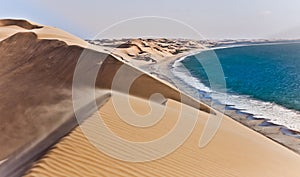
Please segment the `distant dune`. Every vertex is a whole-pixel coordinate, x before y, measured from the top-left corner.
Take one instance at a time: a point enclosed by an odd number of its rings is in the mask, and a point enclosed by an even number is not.
[[[128,64],[121,57],[127,55],[139,57],[144,53],[151,54],[156,62],[159,57],[176,55],[178,51],[183,51],[187,49],[179,48],[169,49],[167,45],[156,46],[150,41],[134,40],[119,46],[116,52],[111,54],[100,48],[87,49],[88,43],[56,28],[44,26],[22,20],[0,20],[0,89],[1,93],[0,100],[0,163],[0,176],[20,176],[26,174],[26,176],[297,176],[300,172],[300,159],[299,155],[225,116],[215,137],[205,148],[199,148],[199,139],[208,120],[222,114],[206,105],[182,93],[174,87]],[[161,137],[172,129],[181,113],[181,109],[185,107],[185,121],[180,122],[184,125],[189,123],[195,114],[197,121],[193,130],[182,146],[167,156],[150,162],[134,163],[115,159],[96,149],[94,145],[90,143],[80,128],[74,114],[72,99],[72,86],[75,67],[82,54],[87,61],[93,64],[93,68],[88,68],[83,78],[88,78],[101,62],[101,67],[96,78],[95,87],[99,91],[98,100],[101,104],[97,112],[87,113],[86,119],[80,121],[81,125],[91,132],[91,137],[104,136],[98,132],[94,123],[95,115],[100,114],[107,126],[117,135],[132,142],[151,141]],[[154,93],[161,93],[165,99],[155,99],[150,102],[155,104],[155,109],[166,109],[161,121],[154,125],[145,129],[134,127],[120,120],[120,116],[112,101],[112,95],[120,96],[126,94],[126,88],[121,86],[128,84],[126,78],[135,74],[141,75],[132,83],[129,93],[130,102],[134,111],[145,116],[149,111],[149,100]],[[123,77],[119,80],[118,87],[111,87],[115,75],[121,67],[125,68]],[[115,149],[108,139],[108,146],[111,151],[122,153],[133,150],[122,146]],[[82,88],[92,87],[83,83]],[[152,151],[159,154],[159,148]],[[183,134],[179,133],[176,137],[180,138]]]
[[[155,39],[146,39],[138,38],[140,39],[108,40],[102,40],[89,41],[91,44],[100,45],[108,50],[114,55],[126,61],[130,61],[130,63],[133,63],[138,66],[147,63],[147,64],[152,63],[156,63],[167,59],[171,57],[178,57],[178,53],[179,54],[185,53],[192,50],[199,50],[205,47],[199,43],[195,41],[190,40],[170,39],[159,38]]]

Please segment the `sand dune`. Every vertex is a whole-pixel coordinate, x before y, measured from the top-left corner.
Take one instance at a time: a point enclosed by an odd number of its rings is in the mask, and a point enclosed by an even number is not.
[[[24,20],[6,19],[2,20],[0,20],[0,40],[2,40],[13,35],[14,34],[21,32],[32,32],[36,34],[37,35],[39,39],[51,39],[63,41],[69,45],[76,45],[84,47],[88,46],[87,45],[87,43],[79,38],[57,28],[47,26],[43,26],[35,23]]]
[[[44,26],[38,26],[40,25],[33,24],[28,21],[24,20],[23,20],[7,19],[2,19],[4,20],[0,20],[0,26],[18,26],[25,29],[29,30],[42,28]]]
[[[221,126],[213,140],[205,148],[199,149],[199,136],[203,133],[205,123],[210,119],[221,114],[206,105],[182,93],[173,86],[143,72],[115,56],[141,55],[148,53],[163,60],[164,56],[177,54],[171,52],[172,46],[157,43],[153,44],[149,41],[133,40],[126,47],[116,48],[117,52],[110,54],[89,49],[85,49],[87,43],[72,35],[55,28],[38,25],[34,23],[20,20],[5,20],[0,22],[0,65],[0,89],[1,93],[0,100],[0,133],[0,161],[5,160],[0,166],[0,176],[20,176],[26,171],[27,176],[295,176],[299,174],[300,156],[280,145],[227,117],[223,119]],[[195,127],[183,145],[167,156],[150,162],[134,163],[117,160],[96,149],[84,136],[74,116],[72,100],[72,86],[75,67],[78,61],[83,56],[85,60],[80,61],[93,65],[84,70],[83,80],[89,78],[101,63],[95,84],[99,106],[98,112],[90,112],[86,109],[88,119],[83,120],[82,125],[91,133],[92,137],[100,137],[94,123],[96,119],[95,115],[100,114],[107,125],[116,135],[131,141],[148,141],[156,139],[171,130],[181,112],[180,108],[184,107],[188,110],[185,118],[181,126],[188,124],[194,115],[198,115]],[[150,111],[148,103],[153,93],[161,93],[165,99],[153,99],[150,104],[155,103],[157,109],[162,108],[166,110],[162,120],[151,127],[143,128],[134,128],[121,121],[112,102],[114,93],[127,93],[129,79],[138,76],[130,86],[129,93],[132,109],[139,114],[146,114]],[[114,149],[109,138],[106,147],[113,152],[123,154],[135,149],[120,147]],[[83,82],[80,88],[95,89]],[[114,80],[121,69],[123,71],[115,84]],[[145,151],[143,154],[153,155]],[[182,137],[180,132],[178,138]]]
[[[7,159],[7,161],[0,166],[0,176],[3,176],[8,169],[13,171],[30,164],[43,151],[71,130],[77,123],[74,117],[71,93],[71,89],[74,70],[77,61],[83,50],[80,45],[86,43],[81,40],[77,45],[69,46],[70,43],[77,44],[78,38],[66,33],[51,27],[28,30],[16,25],[19,21],[12,21],[9,26],[0,26],[1,33],[7,31],[5,39],[0,42],[0,61],[1,65],[0,72],[0,89],[3,94],[0,97],[0,110],[1,114],[0,118],[1,122],[0,128],[1,132],[0,143],[0,160]],[[104,58],[108,55],[101,53],[96,53],[99,58]],[[57,34],[56,39],[48,39],[50,34]],[[11,34],[11,27],[18,29]],[[65,129],[59,130],[62,126]],[[59,36],[65,36],[60,39]],[[45,141],[48,137],[50,140]]]
[[[4,93],[0,97],[0,101],[1,123],[0,128],[2,136],[0,138],[1,149],[0,150],[0,160],[8,159],[0,168],[0,174],[6,174],[7,170],[11,172],[15,172],[19,165],[25,168],[46,149],[76,126],[77,122],[74,118],[72,99],[72,82],[75,66],[84,49],[81,46],[86,43],[80,40],[77,44],[78,38],[66,33],[51,27],[43,27],[35,31],[23,29],[19,29],[0,42],[0,62],[2,67],[0,69],[0,90]],[[180,100],[180,92],[173,87],[165,84],[133,67],[127,67],[127,74],[134,73],[140,73],[141,77],[134,83],[130,93],[147,99],[152,93],[159,92],[165,94],[166,98],[171,98],[176,100]],[[110,89],[112,80],[115,73],[124,63],[116,59],[109,55],[91,50],[85,50],[86,57],[97,66],[97,63],[103,62],[96,83],[96,88],[106,89]],[[186,96],[186,101],[193,106],[207,111],[211,111],[208,107]],[[2,26],[0,31],[9,31],[13,23],[12,21],[9,26]],[[153,86],[146,88],[145,82]],[[124,91],[121,86],[118,91]],[[17,24],[15,28],[21,28]],[[92,70],[97,68],[95,67],[89,69]],[[14,164],[18,161],[18,165]]]
[[[173,40],[161,38],[155,39],[144,39],[141,38],[137,39],[132,39],[116,41],[115,40],[91,41],[88,42],[98,45],[103,46],[113,54],[125,60],[138,66],[142,64],[156,63],[167,59],[171,57],[177,56],[182,53],[189,51],[193,49],[197,49],[198,50],[204,48],[204,46],[197,42],[195,42],[184,40],[173,39]]]
[[[92,144],[88,140],[79,127],[72,131],[68,136],[64,138],[56,145],[40,160],[29,171],[26,176],[59,176],[63,174],[67,176],[151,176],[249,176],[297,176],[300,171],[298,167],[300,164],[299,156],[293,152],[253,131],[226,117],[223,121],[221,127],[216,136],[209,145],[201,149],[198,146],[198,141],[206,121],[209,118],[207,113],[199,112],[199,116],[198,121],[191,135],[181,147],[169,155],[160,159],[154,161],[139,163],[134,163],[126,162],[112,158],[100,151]],[[161,122],[147,130],[134,128],[121,121],[116,113],[111,100],[99,109],[99,113],[106,124],[114,133],[123,138],[132,141],[149,141],[161,137],[173,127],[180,113],[180,104],[171,100],[166,103],[167,110]],[[98,128],[95,123],[96,115],[94,115],[84,122],[82,126],[91,129],[93,136],[105,136],[94,130]],[[139,110],[143,107],[147,110],[145,101],[132,98],[132,104],[134,109]],[[122,151],[127,151],[127,149],[122,149]]]

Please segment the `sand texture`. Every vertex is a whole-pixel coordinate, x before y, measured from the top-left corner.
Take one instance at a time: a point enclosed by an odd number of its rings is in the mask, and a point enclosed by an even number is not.
[[[175,151],[167,156],[154,161],[139,163],[134,163],[126,162],[112,158],[99,150],[92,144],[88,140],[79,127],[74,130],[57,144],[43,157],[33,166],[26,176],[61,176],[63,173],[66,176],[231,176],[297,176],[299,172],[300,159],[298,155],[282,146],[226,117],[223,120],[220,128],[214,139],[204,148],[198,148],[199,137],[203,130],[203,128],[208,117],[207,113],[199,112],[197,123],[191,135],[184,144]],[[116,112],[110,99],[98,112],[108,127],[116,134],[130,141],[147,141],[158,138],[170,131],[179,116],[180,104],[168,99],[166,106],[166,112],[160,123],[146,130],[133,128],[121,121]],[[94,114],[81,125],[90,129],[93,136],[105,136],[96,131],[97,127],[93,121],[98,118]],[[149,111],[145,101],[132,98],[133,109]],[[129,150],[120,148],[115,151],[127,151]]]
[[[1,93],[0,100],[0,134],[0,176],[21,176],[25,174],[29,176],[297,176],[300,172],[300,156],[292,151],[235,121],[225,115],[215,136],[207,146],[199,149],[199,140],[205,130],[206,123],[215,120],[216,116],[221,116],[219,112],[181,92],[170,84],[146,73],[127,62],[124,56],[140,57],[145,53],[153,54],[154,63],[160,59],[164,61],[164,56],[175,57],[190,49],[186,49],[179,46],[173,50],[171,45],[170,49],[163,42],[157,43],[152,41],[134,40],[124,46],[119,47],[115,53],[109,54],[105,47],[87,49],[88,43],[56,28],[44,26],[24,20],[0,20],[0,89]],[[91,110],[90,100],[77,112],[84,113],[84,117],[78,121],[75,118],[72,99],[72,86],[75,68],[78,61],[84,65],[81,78],[83,82],[76,86],[84,93],[93,90],[98,103],[96,111]],[[135,146],[117,146],[105,129],[100,129],[94,121],[99,121],[99,115],[110,130],[117,136],[131,142],[151,142],[162,137],[169,132],[177,132],[176,136],[168,141],[162,141],[149,149],[139,149]],[[118,114],[121,108],[127,114],[132,109],[136,114],[145,115],[156,110],[163,110],[162,119],[149,127],[139,128],[130,125],[122,120],[124,114]],[[146,157],[151,159],[165,150],[172,150],[172,153],[155,160],[144,162],[128,162],[116,159],[98,150],[97,146],[104,148],[114,155],[123,155],[132,161]],[[112,101],[125,95],[129,97],[131,109],[127,108],[125,104],[117,106],[119,102]],[[176,143],[180,138],[186,141],[175,149],[167,149],[169,144]],[[187,127],[191,134],[185,138],[185,132],[175,131],[178,126]],[[93,77],[93,73],[97,73],[94,86],[87,84],[87,80]],[[158,116],[150,116],[147,121],[157,120]],[[152,97],[159,92],[163,97]],[[130,78],[136,77],[134,82],[130,83]],[[97,137],[104,138],[103,141],[97,141]],[[83,133],[89,133],[89,140]],[[135,120],[141,123],[145,120]]]
[[[187,96],[181,94],[177,89],[154,78],[133,67],[127,65],[108,54],[82,48],[85,42],[75,37],[71,35],[51,27],[37,27],[28,22],[23,25],[24,21],[15,20],[1,21],[1,32],[3,39],[0,43],[0,59],[1,67],[0,72],[1,78],[0,85],[0,89],[3,93],[0,98],[1,123],[0,128],[2,136],[0,138],[0,161],[7,159],[0,167],[0,172],[1,176],[12,176],[12,173],[20,174],[48,148],[55,143],[77,125],[77,121],[74,118],[74,112],[72,102],[72,83],[75,67],[83,51],[88,63],[94,64],[92,68],[89,67],[85,77],[89,77],[89,72],[96,70],[97,63],[103,63],[96,79],[96,88],[101,89],[111,89],[111,85],[115,74],[121,66],[125,66],[125,74],[130,75],[139,74],[140,76],[132,85],[129,93],[144,98],[149,98],[153,93],[160,92],[167,98],[178,100],[183,96],[187,104],[205,111],[209,112],[210,108],[202,104]],[[115,90],[122,92],[127,91],[118,86]],[[126,84],[126,80],[119,82],[119,85]],[[105,97],[106,93],[104,92],[98,97]],[[11,27],[16,28],[16,31],[11,32]],[[151,84],[149,88],[146,83]]]

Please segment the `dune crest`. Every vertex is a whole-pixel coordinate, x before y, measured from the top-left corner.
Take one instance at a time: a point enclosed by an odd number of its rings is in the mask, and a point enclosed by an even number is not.
[[[300,159],[298,155],[282,146],[226,117],[225,118],[215,138],[205,148],[199,148],[198,143],[199,137],[204,129],[205,121],[209,118],[207,114],[200,111],[198,120],[194,129],[188,139],[177,150],[165,157],[152,161],[140,163],[127,162],[113,158],[95,147],[95,144],[91,143],[80,127],[75,128],[69,135],[65,137],[50,150],[43,158],[36,162],[32,168],[27,172],[26,177],[37,176],[59,176],[63,174],[66,176],[170,176],[178,177],[185,176],[247,176],[251,177],[256,176],[297,176],[299,172]],[[98,131],[96,131],[98,127],[95,121],[99,113],[107,125],[114,133],[127,140],[134,141],[142,141],[155,139],[162,136],[162,134],[171,129],[180,114],[180,104],[172,100],[168,100],[166,112],[162,121],[159,125],[148,128],[148,131],[130,127],[119,119],[111,100],[110,100],[94,114],[81,125],[91,132],[90,137],[105,136]],[[132,97],[132,101],[139,107],[145,107],[144,101]],[[130,151],[124,147],[120,147],[122,152]],[[147,150],[143,153],[147,154]]]
[[[86,47],[88,46],[87,42],[86,42],[79,38],[71,34],[57,28],[46,26],[39,25],[35,23],[24,20],[4,19],[0,21],[0,40],[2,40],[6,38],[8,38],[14,34],[21,32],[32,32],[36,34],[38,39],[47,39],[60,40],[65,42],[69,45],[77,45],[82,47]]]
[[[43,28],[44,27],[39,25],[33,24],[25,20],[8,19],[3,19],[1,20],[0,21],[0,27],[7,26],[14,26],[12,25],[18,26],[20,27],[28,30],[37,29]]]
[[[103,63],[100,69],[95,85],[97,89],[103,90],[103,94],[98,97],[106,96],[106,90],[110,90],[114,76],[120,67],[124,66],[127,74],[140,74],[140,77],[134,83],[130,90],[130,94],[147,100],[154,93],[158,92],[164,94],[166,98],[174,99],[180,101],[182,94],[177,89],[139,70],[108,54],[97,51],[84,48],[86,42],[80,39],[58,29],[44,26],[43,28],[29,30],[14,26],[0,26],[0,33],[3,38],[0,42],[0,82],[0,90],[3,94],[0,97],[0,110],[1,114],[0,119],[1,123],[0,128],[2,136],[0,136],[0,160],[8,159],[0,165],[0,176],[13,176],[13,174],[20,174],[46,150],[78,125],[77,121],[74,117],[74,113],[72,101],[72,84],[75,67],[79,58],[84,51],[87,58],[94,66],[88,70],[95,70],[98,63]],[[207,112],[212,111],[209,107],[185,95],[183,95],[187,104]],[[122,87],[115,91],[124,92]]]
[[[165,55],[174,56],[176,52],[172,54],[172,45],[156,44],[152,41],[132,40],[130,44],[116,49],[116,53],[105,53],[105,47],[96,51],[88,48],[87,42],[56,28],[44,26],[40,28],[33,28],[28,23],[20,21],[18,26],[9,21],[0,27],[0,93],[0,123],[0,176],[21,176],[25,174],[29,176],[108,176],[112,175],[119,176],[286,176],[295,176],[299,174],[300,157],[295,153],[231,119],[225,115],[219,130],[213,140],[205,148],[198,148],[199,138],[205,127],[207,120],[221,113],[181,92],[173,86],[129,64],[115,55],[134,55],[139,57],[145,53],[151,53],[163,60]],[[182,114],[181,107],[186,107],[189,111],[184,115],[187,120],[196,115],[197,122],[185,142],[170,154],[157,160],[140,163],[135,163],[118,160],[96,149],[84,135],[79,127],[79,123],[87,128],[93,136],[101,136],[91,119],[96,115],[100,115],[114,133],[125,139],[136,142],[157,139],[172,129],[177,117]],[[142,114],[149,112],[149,101],[166,110],[162,120],[148,129],[133,128],[121,121],[111,98],[113,93],[121,93],[128,96],[133,104],[133,109]],[[74,111],[72,87],[75,69],[80,58],[80,63],[87,64],[88,68],[83,68],[81,78],[83,82],[79,84],[79,91],[94,91],[98,105],[97,110],[93,111],[90,106],[90,102],[86,102],[85,106],[76,111],[85,113],[82,120],[76,120]],[[93,75],[90,74],[97,71],[95,82],[92,86],[84,82]],[[126,154],[126,150],[121,145],[111,151],[118,151]],[[151,101],[151,96],[157,93],[163,94],[164,98],[156,98]],[[128,78],[138,76],[128,87]],[[122,68],[122,72],[115,83],[115,77]],[[156,152],[155,148],[147,153]],[[181,133],[177,132],[179,137]]]

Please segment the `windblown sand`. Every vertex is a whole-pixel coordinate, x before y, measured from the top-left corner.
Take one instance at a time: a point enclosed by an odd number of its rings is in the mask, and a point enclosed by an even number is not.
[[[31,166],[25,176],[298,176],[300,172],[300,156],[256,132],[225,116],[218,131],[210,143],[202,149],[198,145],[206,123],[214,114],[221,115],[206,105],[182,93],[172,86],[138,69],[111,55],[92,50],[87,50],[88,62],[102,63],[95,85],[96,89],[106,92],[126,92],[122,85],[126,85],[128,77],[136,74],[140,75],[130,87],[130,102],[133,110],[139,114],[146,115],[151,110],[148,104],[148,100],[154,92],[164,94],[166,100],[158,100],[155,109],[165,109],[162,119],[154,125],[146,128],[133,127],[122,121],[111,98],[81,125],[89,131],[92,138],[101,136],[94,122],[100,114],[108,128],[116,135],[129,141],[140,142],[156,140],[172,130],[181,112],[180,108],[185,107],[189,114],[185,118],[188,123],[192,116],[197,115],[197,121],[189,137],[180,147],[170,154],[159,159],[147,162],[132,163],[115,159],[98,150],[87,138],[72,117],[74,113],[72,102],[72,82],[74,71],[77,61],[87,44],[80,39],[53,27],[48,27],[21,20],[1,20],[0,25],[0,60],[1,64],[0,73],[0,92],[5,93],[0,96],[1,123],[0,128],[0,174],[14,174],[20,177],[21,171]],[[125,56],[134,55],[140,57],[141,53],[141,48],[154,56],[172,55],[173,49],[166,49],[167,46],[155,46],[151,43],[145,44],[139,41],[133,41],[128,49],[119,48],[116,54]],[[112,89],[112,80],[119,69],[124,66],[125,70],[124,77],[120,79],[119,87]],[[112,151],[122,153],[132,150],[121,147],[114,149],[112,145]],[[89,77],[89,71],[96,69],[92,67],[86,71],[86,77]],[[40,158],[34,164],[30,164],[36,158]],[[183,103],[178,102],[183,98]],[[45,154],[40,157],[41,152]]]

